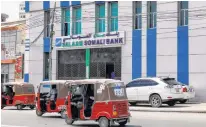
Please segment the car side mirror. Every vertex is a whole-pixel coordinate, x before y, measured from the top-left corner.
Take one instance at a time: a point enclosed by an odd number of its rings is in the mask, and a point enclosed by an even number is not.
[[[36,97],[36,102],[38,99],[38,97]]]

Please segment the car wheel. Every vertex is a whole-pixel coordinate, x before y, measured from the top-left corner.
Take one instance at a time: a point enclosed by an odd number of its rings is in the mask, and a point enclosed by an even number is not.
[[[183,100],[178,101],[182,104],[186,103],[188,100],[186,99],[184,100]]]
[[[105,117],[101,117],[99,120],[99,126],[102,127],[109,127],[109,120]]]
[[[176,101],[171,101],[166,103],[170,106],[174,106],[176,103]]]
[[[23,108],[24,107],[20,104],[17,105],[17,110],[22,110]]]
[[[73,125],[71,124],[75,121],[72,119],[68,118],[67,114],[66,116],[65,114],[65,122],[69,125]]]
[[[37,108],[36,110],[36,115],[38,116],[42,116],[43,114],[43,112],[38,110]]]
[[[66,115],[65,111],[66,112],[64,109],[62,112],[61,110],[61,118],[65,119]]]
[[[162,101],[161,97],[157,94],[154,94],[150,96],[150,103],[152,107],[160,107],[162,105]]]
[[[130,102],[128,103],[132,106],[134,106],[138,103],[136,102]]]
[[[123,122],[119,122],[120,127],[121,126],[125,126],[127,124],[127,120]]]
[[[29,106],[31,110],[32,108],[32,111],[35,107],[35,105],[30,105],[31,106]]]

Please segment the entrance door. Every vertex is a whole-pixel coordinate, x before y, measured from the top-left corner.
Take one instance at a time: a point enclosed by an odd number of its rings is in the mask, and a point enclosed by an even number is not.
[[[107,78],[111,79],[112,77],[111,78],[111,73],[114,72],[114,63],[106,63],[106,78]]]

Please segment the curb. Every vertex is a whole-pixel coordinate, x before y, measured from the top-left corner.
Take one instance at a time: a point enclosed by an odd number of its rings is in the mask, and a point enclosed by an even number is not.
[[[130,109],[130,111],[134,111],[143,112],[168,112],[172,113],[170,112],[175,113],[203,113],[204,114],[205,113],[206,115],[206,111],[186,111],[188,110],[184,111],[173,111],[165,110],[167,111],[159,110],[142,110],[134,109]]]

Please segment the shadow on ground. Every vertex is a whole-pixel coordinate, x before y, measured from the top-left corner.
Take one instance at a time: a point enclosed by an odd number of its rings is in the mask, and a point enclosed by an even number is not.
[[[158,108],[179,108],[192,107],[187,105],[181,105],[183,104],[179,105],[177,104],[174,106],[169,106],[165,104],[164,104],[160,107]],[[142,104],[138,105],[138,104],[134,106],[129,106],[132,107],[140,107],[153,108],[151,105],[147,104]]]

